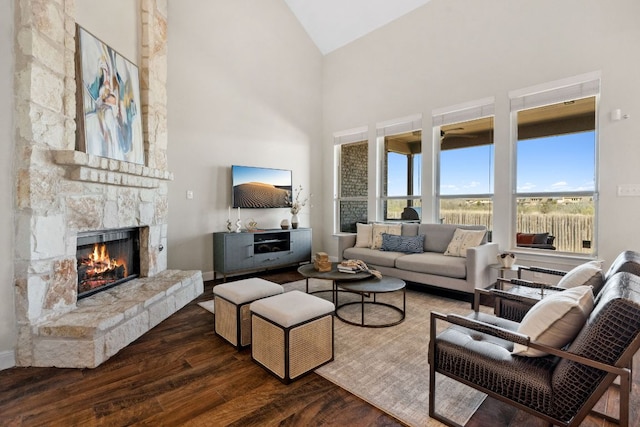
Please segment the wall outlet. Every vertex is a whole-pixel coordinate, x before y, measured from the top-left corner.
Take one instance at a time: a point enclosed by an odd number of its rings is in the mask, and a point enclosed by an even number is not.
[[[618,185],[617,190],[617,195],[620,197],[640,197],[640,184],[621,184],[623,185]]]
[[[192,190],[187,190],[186,193],[186,198],[189,199],[193,199],[194,195]]]

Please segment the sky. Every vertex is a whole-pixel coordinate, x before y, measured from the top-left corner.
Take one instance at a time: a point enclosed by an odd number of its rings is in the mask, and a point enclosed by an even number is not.
[[[595,187],[595,132],[579,133],[519,141],[517,147],[518,154],[517,171],[517,191],[532,193],[580,191],[593,191]],[[441,195],[458,195],[493,194],[493,179],[494,175],[493,164],[493,145],[442,151],[440,163],[441,173]],[[390,170],[396,170],[400,172],[397,177],[389,181],[389,195],[406,195],[406,185],[401,177],[406,173],[406,167],[396,158],[390,160]]]

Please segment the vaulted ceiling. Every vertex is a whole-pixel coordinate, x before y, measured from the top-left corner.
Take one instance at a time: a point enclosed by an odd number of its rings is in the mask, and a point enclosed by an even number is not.
[[[326,54],[349,43],[429,2],[431,0],[284,0],[301,23],[322,54]]]

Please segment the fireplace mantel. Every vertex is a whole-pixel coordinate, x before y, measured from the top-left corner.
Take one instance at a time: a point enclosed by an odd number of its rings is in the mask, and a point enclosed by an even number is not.
[[[165,170],[151,168],[143,165],[91,155],[83,152],[72,150],[52,150],[54,162],[59,165],[66,167],[66,178],[71,180],[132,187],[147,188],[158,188],[161,181],[173,181],[173,173]]]

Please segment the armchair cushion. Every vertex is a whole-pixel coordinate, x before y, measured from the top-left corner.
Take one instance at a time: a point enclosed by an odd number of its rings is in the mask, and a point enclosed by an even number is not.
[[[518,332],[529,336],[533,341],[556,348],[561,348],[572,341],[584,325],[594,306],[594,298],[592,288],[588,286],[578,286],[546,297],[532,307],[522,320],[518,328]],[[513,354],[521,356],[538,357],[546,356],[547,354],[539,350],[518,344],[514,344]]]
[[[603,279],[601,264],[599,261],[591,261],[577,266],[565,274],[557,284],[557,287],[568,289],[574,287],[587,285],[593,288],[596,294],[602,285]]]

